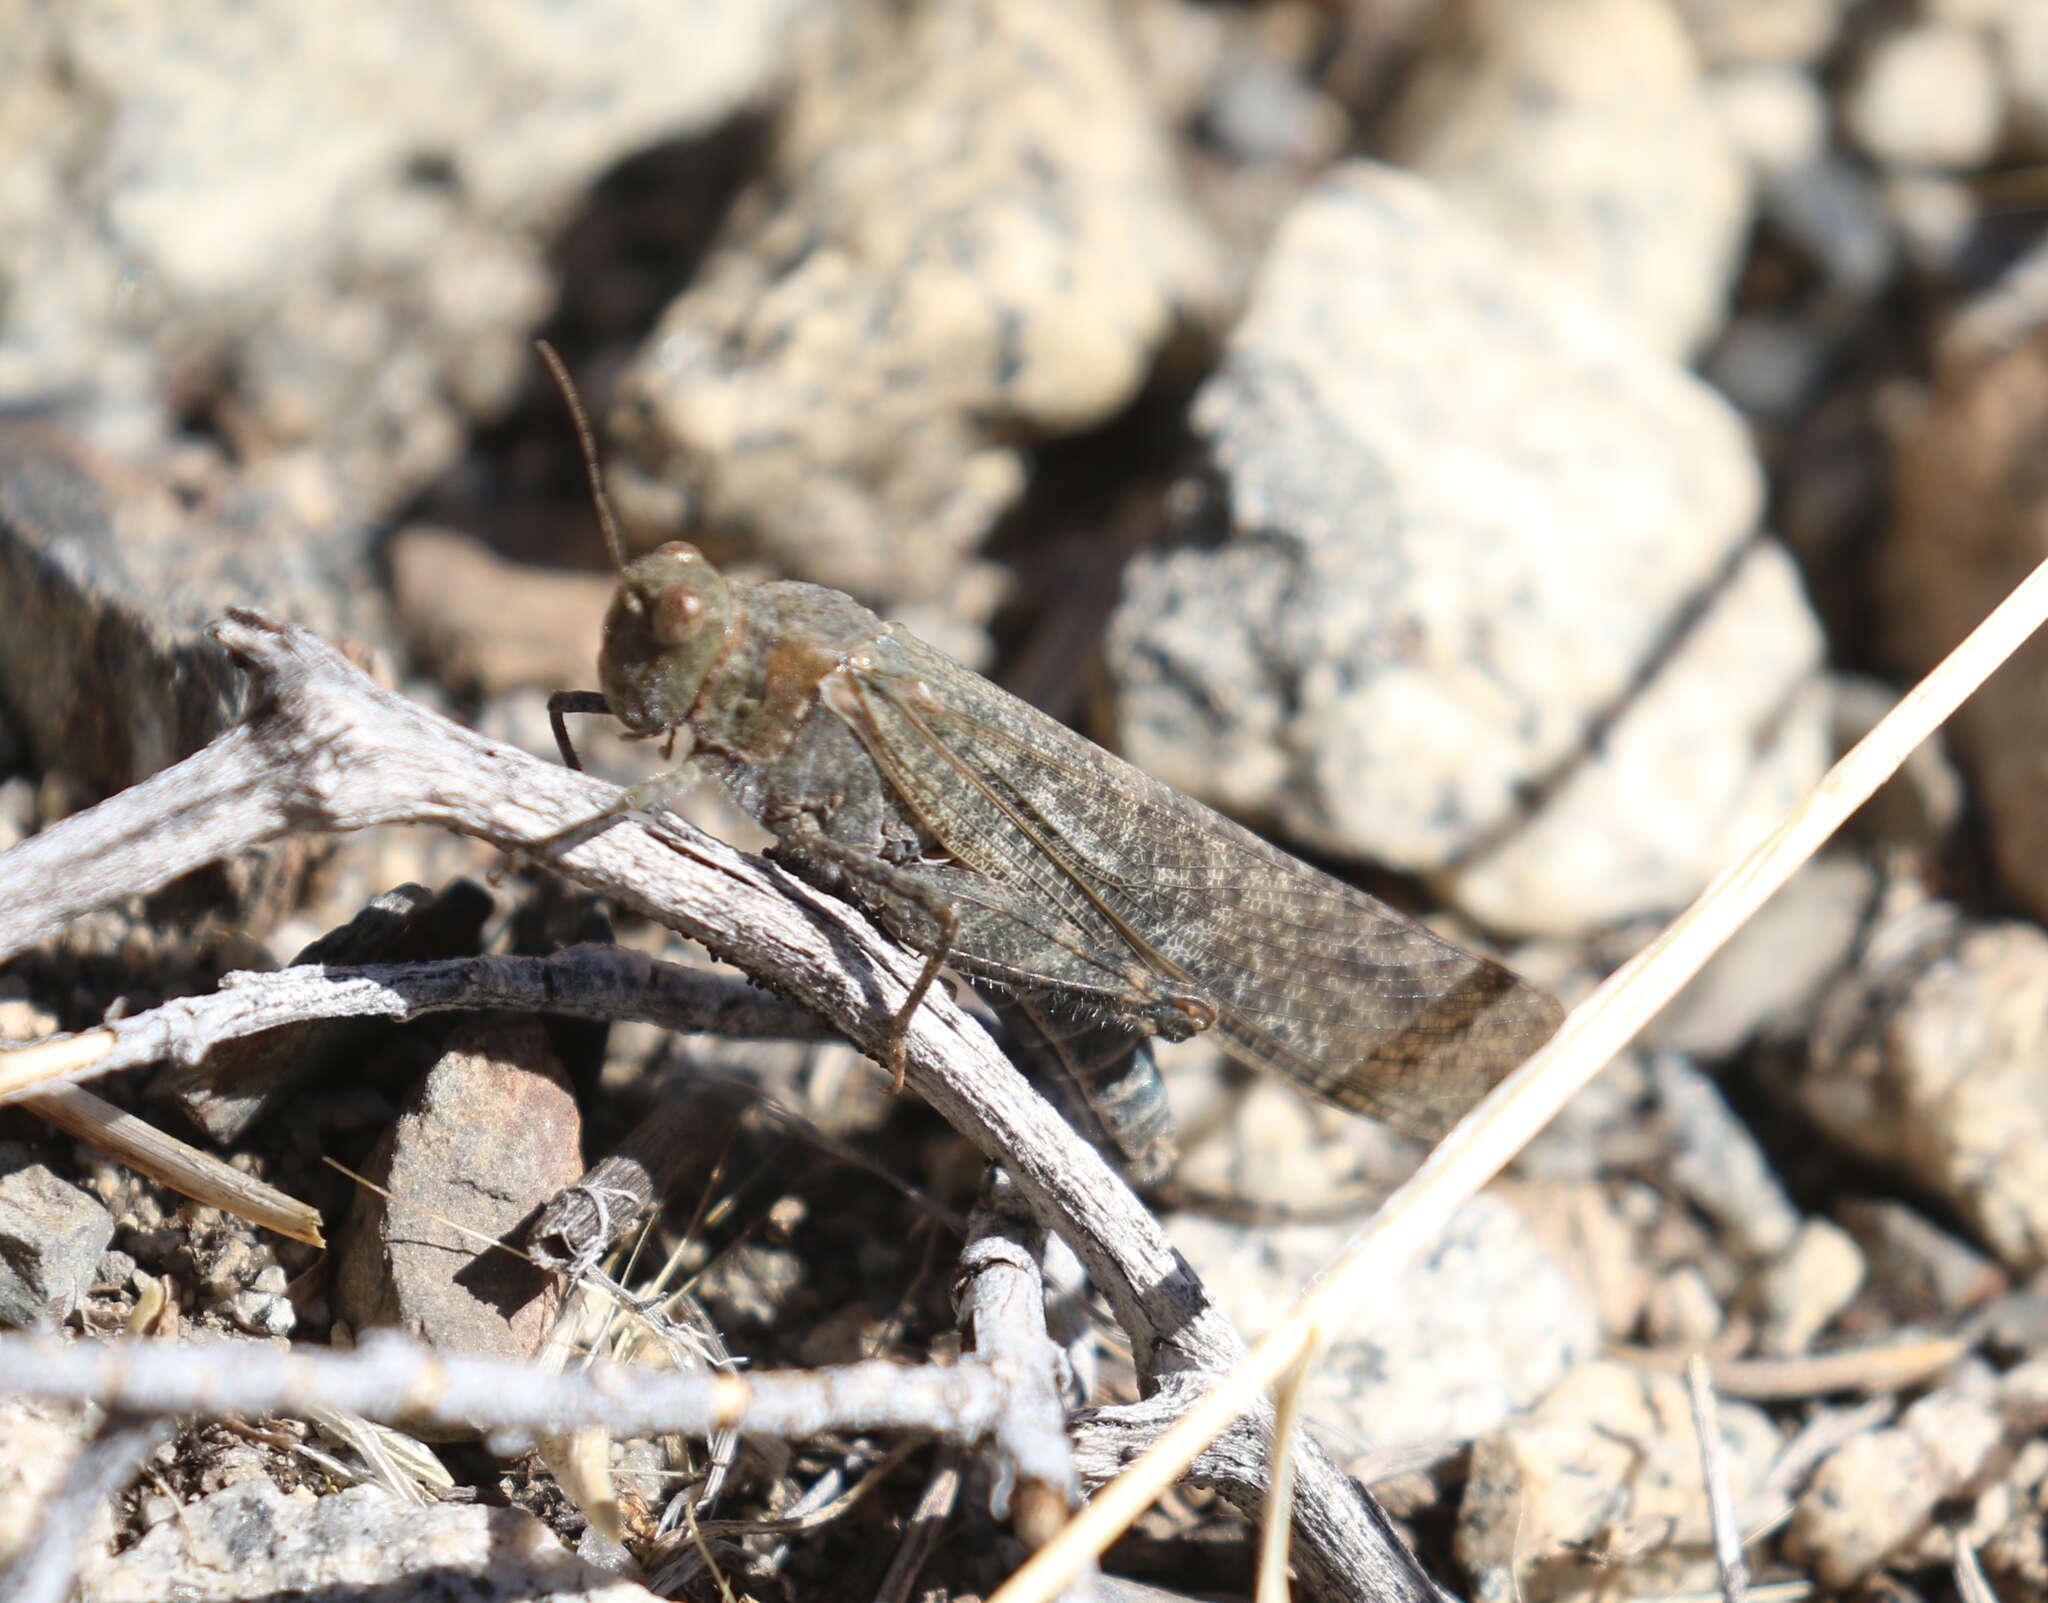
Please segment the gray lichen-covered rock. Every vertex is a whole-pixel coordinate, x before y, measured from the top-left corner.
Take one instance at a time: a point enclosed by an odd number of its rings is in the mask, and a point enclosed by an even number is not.
[[[239,715],[243,678],[204,630],[228,606],[257,604],[331,633],[348,633],[360,614],[342,571],[361,551],[361,537],[316,541],[257,481],[194,513],[168,487],[142,472],[120,470],[51,427],[0,423],[0,701],[37,768],[61,770],[103,793],[134,783],[196,750]]]
[[[589,182],[628,153],[724,117],[766,82],[792,0],[608,0],[577,6],[474,0],[424,9],[380,0],[335,11],[266,0],[142,8],[94,0],[85,4],[10,9],[0,88],[0,403],[56,405],[100,442],[140,457],[175,432],[179,400],[223,382],[233,401],[221,411],[246,454],[301,449],[315,459],[342,507],[372,518],[406,498],[453,459],[467,418],[503,407],[531,359],[526,340],[553,304],[544,251]]]
[[[36,1327],[67,1318],[88,1290],[101,1256],[113,1238],[114,1220],[99,1202],[40,1163],[29,1162],[26,1149],[10,1144],[0,1147],[0,1327]]]
[[[1084,427],[1115,412],[1137,392],[1181,305],[1209,297],[1218,254],[1190,208],[1101,0],[921,1],[859,6],[809,53],[791,96],[768,173],[742,202],[721,244],[669,311],[624,380],[612,427],[623,454],[612,474],[622,509],[641,531],[752,552],[783,572],[873,596],[929,597],[944,592],[964,556],[1024,487],[1023,440]]]
[[[2048,1264],[2048,1010],[2048,935],[2029,923],[1971,923],[1945,903],[1902,909],[1874,929],[1861,965],[1824,1002],[1805,1069],[1793,1088],[1804,1110],[1827,1135],[1866,1160],[1900,1172],[1944,1202],[2009,1266],[2027,1272]]]
[[[263,1480],[243,1483],[190,1503],[119,1555],[95,1554],[85,1565],[80,1594],[89,1603],[152,1603],[158,1599],[226,1600],[273,1596],[456,1597],[475,1603],[649,1603],[654,1595],[571,1554],[541,1522],[519,1509],[472,1506],[412,1506],[378,1487],[363,1486],[325,1497],[288,1493]]]
[[[1520,1212],[1498,1197],[1484,1193],[1460,1210],[1431,1249],[1402,1269],[1373,1307],[1350,1322],[1305,1383],[1304,1416],[1376,1448],[1481,1434],[1537,1400],[1568,1370],[1598,1349],[1597,1317],[1564,1266],[1551,1256]],[[1183,1213],[1168,1220],[1169,1233],[1240,1328],[1255,1340],[1287,1314],[1304,1283],[1334,1259],[1356,1226],[1342,1223],[1246,1227]]]
[[[1700,1459],[1684,1383],[1679,1377],[1605,1359],[1582,1364],[1524,1417],[1475,1444],[1455,1537],[1456,1558],[1475,1581],[1473,1596],[1485,1603],[1546,1603],[1634,1595],[1668,1595],[1713,1588],[1716,1578]],[[1779,1433],[1759,1408],[1723,1400],[1719,1420],[1731,1492],[1738,1504],[1757,1489],[1779,1444]]]
[[[1742,426],[1722,401],[1411,177],[1362,161],[1333,171],[1283,226],[1228,353],[1193,409],[1214,473],[1175,492],[1173,522],[1183,544],[1134,564],[1108,640],[1123,751],[1172,783],[1328,851],[1445,877],[1451,897],[1499,927],[1561,932],[1682,902],[1824,765],[1826,699],[1812,684],[1821,642],[1789,561],[1769,542],[1743,552],[1760,511],[1761,481]]]
[[[1522,250],[1583,289],[1660,352],[1681,358],[1694,352],[1717,330],[1749,222],[1749,181],[1744,163],[1708,100],[1693,48],[1667,0],[1454,0],[1426,48],[1391,119],[1383,149],[1388,158],[1424,174]]]

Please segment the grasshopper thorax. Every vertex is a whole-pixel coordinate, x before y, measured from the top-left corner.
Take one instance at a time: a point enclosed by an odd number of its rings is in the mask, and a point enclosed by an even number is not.
[[[725,648],[733,613],[730,585],[698,550],[685,543],[671,542],[626,566],[606,620],[599,664],[599,681],[610,712],[633,733],[654,736],[686,723],[710,671]]]

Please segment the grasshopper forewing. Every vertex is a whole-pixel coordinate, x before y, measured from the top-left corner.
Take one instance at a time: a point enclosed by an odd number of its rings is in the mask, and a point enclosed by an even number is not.
[[[1062,924],[1067,947],[1100,977],[1090,1001],[1140,1016],[1170,1035],[1175,1009],[1193,1025],[1211,1024],[1233,1057],[1282,1075],[1321,1098],[1431,1139],[1554,1031],[1563,1014],[1554,999],[1497,964],[1448,942],[1375,898],[1316,870],[1004,693],[893,625],[827,679],[822,699],[853,731],[889,786],[954,861]],[[1016,941],[986,920],[963,920],[949,957],[965,970],[1013,983],[1061,985],[1059,975],[1016,971]]]

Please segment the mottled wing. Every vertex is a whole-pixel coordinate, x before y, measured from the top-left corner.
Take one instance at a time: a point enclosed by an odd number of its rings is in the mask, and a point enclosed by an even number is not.
[[[1500,966],[1442,939],[1369,895],[1321,873],[1068,730],[912,637],[895,632],[876,642],[849,676],[857,694],[835,704],[896,791],[955,860],[1047,907],[1148,971],[1214,999],[1219,1036],[1235,1057],[1284,1075],[1322,1098],[1433,1138],[1554,1031],[1562,1015],[1556,1000]]]

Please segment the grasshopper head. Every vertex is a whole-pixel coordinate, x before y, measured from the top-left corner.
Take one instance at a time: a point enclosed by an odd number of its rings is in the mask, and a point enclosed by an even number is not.
[[[672,541],[626,566],[605,623],[599,666],[600,685],[610,710],[631,732],[656,736],[688,720],[708,673],[724,647],[733,609],[729,584],[694,546]]]

